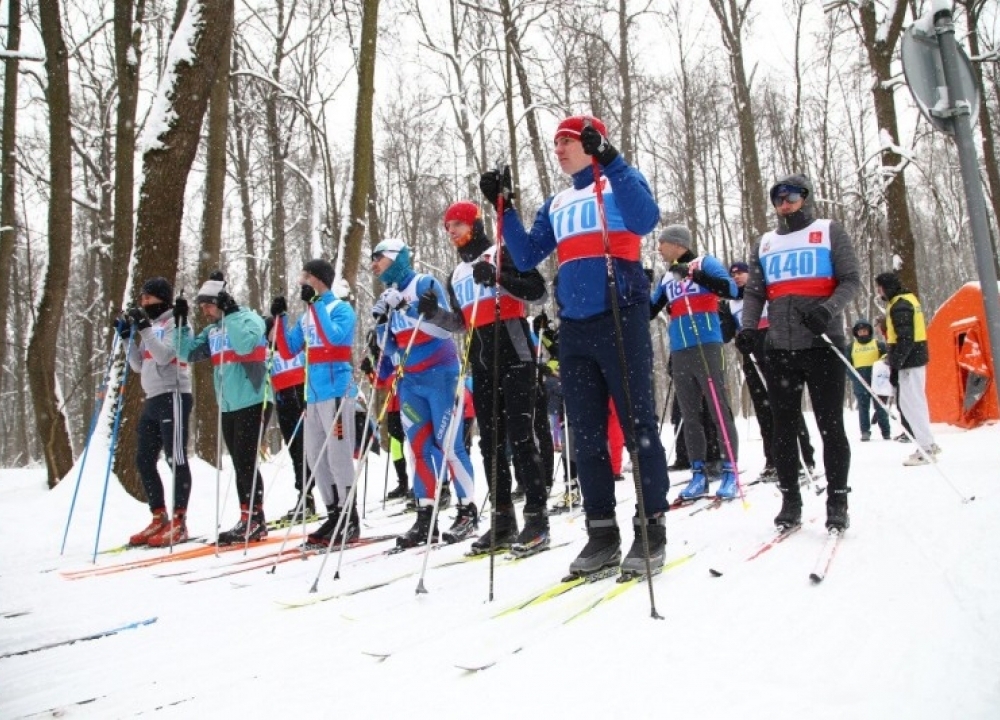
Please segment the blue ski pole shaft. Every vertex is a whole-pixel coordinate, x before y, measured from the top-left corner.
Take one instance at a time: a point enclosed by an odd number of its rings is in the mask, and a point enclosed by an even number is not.
[[[97,395],[97,402],[94,410],[82,456],[74,490],[61,544],[60,555],[64,552],[70,526],[82,478],[83,471],[86,465],[92,438],[103,407],[111,371],[119,345],[120,336],[116,332],[104,374]]]
[[[129,368],[128,356],[132,346],[133,339],[131,333],[125,352],[125,365],[123,371],[115,417],[109,448],[108,458],[100,508],[92,560],[95,565],[98,551],[98,547],[102,526],[110,475],[114,458],[122,411],[125,400],[125,391]]]

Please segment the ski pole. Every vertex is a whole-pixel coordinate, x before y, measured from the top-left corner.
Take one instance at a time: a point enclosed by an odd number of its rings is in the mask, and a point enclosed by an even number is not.
[[[497,173],[501,179],[496,201],[497,229],[496,247],[494,257],[494,262],[496,273],[496,290],[494,308],[492,375],[492,453],[490,474],[491,519],[488,602],[492,602],[494,598],[496,539],[498,476],[499,435],[498,431],[499,417],[499,343],[500,305],[499,287],[501,271],[501,255],[503,247],[503,216],[505,209],[504,185],[503,176],[508,173],[505,168],[502,172],[498,161]]]
[[[944,472],[939,465],[920,445],[912,434],[902,424],[901,420],[892,411],[874,392],[870,386],[857,371],[839,348],[832,341],[827,334],[823,333],[820,337],[832,348],[837,356],[845,366],[863,386],[878,405],[884,409],[890,417],[900,423],[906,436],[914,443],[918,451],[938,473],[961,499],[964,504],[975,500],[975,496],[966,496]]]
[[[134,327],[130,333],[125,353],[125,363],[118,394],[118,400],[110,443],[101,503],[99,511],[98,523],[93,552],[92,563],[96,564],[96,560],[103,519],[110,476],[114,458],[117,440],[125,398],[125,390],[129,369],[128,356],[133,343],[133,334],[136,330]]]
[[[60,555],[64,552],[70,525],[73,515],[76,501],[93,436],[101,413],[103,408],[110,376],[120,343],[120,335],[115,332],[111,350],[108,357],[107,365],[97,392],[95,406],[83,451],[62,540]]]
[[[602,176],[599,163],[596,157],[592,156],[592,165],[597,206],[602,236],[612,313],[615,329],[615,340],[622,377],[622,385],[628,429],[626,433],[627,447],[633,464],[633,483],[635,488],[637,508],[640,524],[640,533],[643,549],[650,603],[651,617],[655,619],[663,619],[656,609],[652,578],[652,569],[649,554],[648,518],[645,510],[641,468],[639,458],[634,415],[629,382],[628,364],[626,355],[615,271],[611,251],[606,212],[601,184]],[[585,125],[591,127],[590,119],[585,119]]]
[[[260,449],[264,431],[265,419],[270,398],[273,393],[273,388],[271,382],[271,372],[276,342],[277,332],[273,332],[265,365],[264,380],[265,389],[263,402],[258,424],[258,432],[254,455],[255,459],[249,501],[249,508],[250,512],[245,530],[243,555],[246,555],[248,551],[251,523],[254,513],[254,505],[256,501],[256,493],[259,475],[260,457]],[[262,492],[261,511],[263,515],[263,494]]]

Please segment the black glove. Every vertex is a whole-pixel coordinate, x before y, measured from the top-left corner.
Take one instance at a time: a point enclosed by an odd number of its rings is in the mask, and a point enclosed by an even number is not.
[[[315,290],[312,286],[307,284],[303,284],[300,288],[300,299],[304,302],[309,303],[313,301],[316,296]]]
[[[487,287],[493,287],[497,284],[496,269],[492,263],[483,260],[476,263],[473,267],[473,276],[475,283]]]
[[[832,313],[822,304],[803,314],[801,321],[811,332],[818,336],[822,335],[827,332],[827,329],[832,318]]]
[[[384,300],[380,299],[373,304],[371,311],[376,323],[380,325],[386,323],[388,319],[389,308],[387,304]]]
[[[894,368],[890,368],[889,380],[892,387],[898,387],[898,369]]]
[[[607,167],[619,154],[618,152],[606,137],[602,136],[592,125],[586,125],[580,133],[580,139],[584,152],[596,158],[601,165]]]
[[[378,343],[378,339],[375,330],[369,330],[366,336],[366,344],[372,356],[379,357],[382,351]]]
[[[223,289],[217,295],[215,304],[225,315],[229,315],[239,310],[239,307],[231,295]]]
[[[689,273],[689,267],[687,263],[674,263],[670,268],[670,272],[679,279],[684,279],[688,277]]]
[[[372,362],[369,357],[364,357],[361,361],[359,367],[364,374],[369,375],[374,373],[374,367]]]
[[[128,317],[123,314],[116,319],[113,325],[114,329],[123,340],[127,340],[131,334],[132,327]]]
[[[432,319],[437,313],[439,308],[439,304],[437,296],[433,289],[428,289],[425,293],[420,296],[417,308],[419,314],[423,315],[426,319]]]
[[[548,328],[549,320],[544,310],[537,315],[535,317],[532,322],[532,328],[536,334],[541,335],[542,330]]]
[[[756,341],[757,331],[752,329],[742,329],[735,337],[734,343],[738,351],[745,356],[749,356],[754,349]]]
[[[512,188],[512,180],[509,166],[505,166],[503,171],[494,170],[481,174],[479,185],[481,190],[485,197],[496,209],[498,196],[502,195],[504,199],[504,208],[512,207],[512,201],[515,197]]]
[[[138,307],[133,307],[128,310],[127,313],[130,323],[136,326],[139,331],[151,327],[151,324],[148,318],[142,309]]]
[[[175,298],[174,305],[173,314],[175,321],[175,325],[182,326],[186,324],[189,312],[189,305],[187,300],[182,295]]]
[[[279,295],[273,298],[270,307],[270,315],[275,318],[288,312],[287,302],[284,296]]]

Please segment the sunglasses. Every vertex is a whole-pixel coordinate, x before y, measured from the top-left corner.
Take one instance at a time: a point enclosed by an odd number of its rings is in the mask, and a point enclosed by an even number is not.
[[[786,202],[790,204],[796,203],[803,199],[804,196],[800,193],[796,192],[792,192],[779,195],[774,199],[774,204],[776,207]]]

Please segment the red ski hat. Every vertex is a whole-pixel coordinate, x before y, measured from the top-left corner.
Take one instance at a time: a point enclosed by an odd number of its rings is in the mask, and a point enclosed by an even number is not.
[[[561,137],[568,137],[576,140],[580,140],[580,134],[585,126],[585,122],[589,121],[593,128],[603,136],[607,138],[607,131],[606,127],[602,121],[596,117],[582,116],[572,116],[563,120],[559,125],[554,136],[555,141]]]
[[[477,219],[481,219],[482,215],[479,207],[471,201],[463,200],[452,204],[446,211],[444,215],[444,222],[445,226],[452,221],[458,221],[468,225],[472,226]]]

